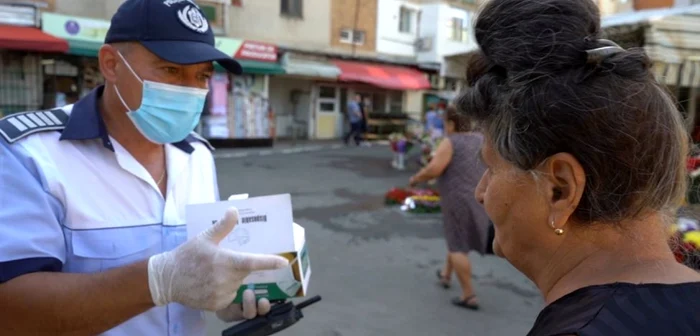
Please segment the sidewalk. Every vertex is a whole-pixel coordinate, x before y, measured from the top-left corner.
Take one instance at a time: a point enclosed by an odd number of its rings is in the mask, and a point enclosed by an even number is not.
[[[264,156],[286,154],[295,154],[299,153],[320,151],[327,150],[336,150],[346,148],[353,148],[354,146],[349,147],[343,144],[342,140],[334,139],[332,140],[299,140],[295,142],[288,140],[280,140],[276,141],[273,147],[255,148],[218,148],[213,152],[215,159],[222,159],[239,158],[255,156]],[[380,144],[373,143],[372,146]]]

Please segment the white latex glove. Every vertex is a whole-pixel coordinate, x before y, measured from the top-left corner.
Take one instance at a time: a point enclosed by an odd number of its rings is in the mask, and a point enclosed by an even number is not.
[[[255,293],[249,289],[243,292],[243,297],[242,304],[233,303],[227,307],[216,312],[216,316],[224,322],[233,322],[245,319],[252,319],[260,315],[266,315],[271,310],[271,305],[268,299],[264,298],[259,299],[256,304]]]
[[[224,217],[206,231],[191,239],[174,250],[166,252],[153,256],[149,259],[148,272],[150,292],[154,303],[159,306],[174,302],[182,304],[191,308],[212,311],[217,311],[228,307],[235,298],[237,291],[245,278],[253,271],[278,269],[288,265],[288,260],[280,256],[242,253],[219,247],[218,245],[233,229],[238,222],[238,210],[232,207],[228,209]]]

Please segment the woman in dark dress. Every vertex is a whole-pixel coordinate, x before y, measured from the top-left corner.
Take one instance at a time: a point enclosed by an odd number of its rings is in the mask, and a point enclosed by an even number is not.
[[[700,335],[700,274],[676,262],[669,246],[666,227],[684,198],[686,187],[685,161],[688,154],[689,138],[673,100],[649,71],[651,62],[643,50],[625,50],[601,37],[599,12],[593,0],[490,0],[481,11],[475,25],[475,36],[481,50],[467,64],[467,89],[456,99],[459,109],[478,122],[486,138],[480,153],[487,168],[474,194],[495,225],[494,250],[534,282],[541,292],[547,305],[540,313],[529,335],[630,336]]]
[[[445,267],[436,273],[444,288],[449,288],[452,272],[456,274],[462,289],[462,295],[451,300],[455,306],[478,310],[478,302],[471,283],[472,272],[468,252],[474,251],[483,255],[488,252],[489,219],[482,205],[478,203],[474,197],[474,191],[485,169],[483,165],[478,159],[478,154],[483,141],[482,134],[472,131],[471,122],[463,116],[453,107],[448,107],[444,117],[447,135],[440,143],[430,163],[410,179],[409,184],[413,185],[437,178],[441,201],[444,232],[448,250]]]

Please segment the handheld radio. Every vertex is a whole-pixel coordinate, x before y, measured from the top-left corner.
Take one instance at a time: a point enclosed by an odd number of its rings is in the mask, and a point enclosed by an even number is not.
[[[290,301],[285,301],[273,304],[272,308],[268,314],[263,316],[259,316],[254,319],[245,321],[223,331],[221,336],[265,336],[274,334],[287,328],[295,324],[304,317],[302,309],[321,300],[321,296],[317,295],[296,305]]]

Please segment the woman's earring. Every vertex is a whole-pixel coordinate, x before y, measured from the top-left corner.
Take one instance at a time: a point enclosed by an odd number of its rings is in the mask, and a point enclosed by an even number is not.
[[[554,233],[559,236],[563,235],[564,234],[564,230],[560,228],[556,228],[554,222],[553,218],[550,223],[550,227],[551,226],[553,230],[554,228]]]

